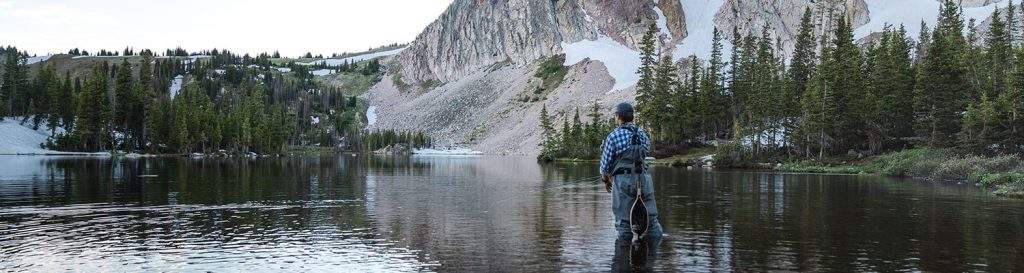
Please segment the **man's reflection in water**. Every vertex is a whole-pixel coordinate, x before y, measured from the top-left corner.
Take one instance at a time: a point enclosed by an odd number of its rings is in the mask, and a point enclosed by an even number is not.
[[[659,256],[658,249],[662,240],[662,236],[652,236],[635,244],[631,243],[631,238],[621,239],[616,240],[615,247],[615,254],[612,265],[612,272],[653,272],[651,267]]]

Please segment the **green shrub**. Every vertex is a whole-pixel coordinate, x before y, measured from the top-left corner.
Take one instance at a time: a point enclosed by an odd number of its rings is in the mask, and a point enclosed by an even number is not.
[[[747,167],[753,164],[753,159],[750,152],[745,149],[739,142],[731,142],[719,145],[716,149],[716,152],[713,158],[713,165],[719,167],[725,167],[727,168],[731,167],[735,168],[740,167]]]
[[[994,194],[1004,196],[1008,196],[1020,198],[1024,198],[1024,172],[1019,172],[1011,174],[1006,174],[999,178],[1003,184],[999,184],[995,186]]]
[[[540,78],[542,82],[541,86],[533,92],[536,94],[540,94],[546,91],[555,90],[563,81],[569,69],[564,65],[565,59],[565,54],[558,54],[550,57],[544,60],[539,66],[535,74],[535,77]]]
[[[845,174],[852,174],[871,173],[866,170],[866,166],[856,165],[832,165],[824,163],[811,161],[803,161],[801,162],[795,162],[785,163],[776,168],[776,170],[787,172],[808,173],[822,173]]]
[[[913,176],[911,172],[915,164],[932,153],[926,149],[910,149],[881,156],[874,162],[872,167],[876,172],[887,175],[896,176]]]
[[[968,156],[966,157],[954,157],[948,158],[939,162],[931,174],[923,173],[917,176],[928,176],[934,179],[943,180],[966,180],[971,174],[980,171],[980,168],[985,160],[983,158],[975,156]]]
[[[408,90],[409,86],[409,85],[404,82],[401,72],[395,72],[397,73],[391,75],[391,79],[394,86],[400,91],[404,91]]]
[[[917,148],[882,155],[869,162],[860,164],[850,164],[843,162],[830,164],[828,160],[820,161],[806,161],[792,162],[780,165],[776,170],[791,172],[822,173],[845,173],[849,174],[864,173],[873,173],[887,175],[953,181],[968,181],[994,190],[997,195],[1024,197],[1024,163],[1019,155],[1007,155],[992,157],[986,157],[970,155],[958,155],[955,151]],[[716,165],[720,159],[725,163],[732,163],[744,159],[736,154],[733,147],[729,149],[720,149],[719,154],[716,158]]]
[[[991,187],[1003,185],[1024,184],[1024,172],[1018,171],[1018,172],[986,174],[981,177],[979,184],[985,187]]]

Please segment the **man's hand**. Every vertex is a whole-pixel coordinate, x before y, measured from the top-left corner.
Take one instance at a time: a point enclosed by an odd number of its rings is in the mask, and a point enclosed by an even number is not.
[[[610,175],[603,175],[602,177],[602,181],[603,181],[607,192],[610,193],[612,192],[612,180]]]

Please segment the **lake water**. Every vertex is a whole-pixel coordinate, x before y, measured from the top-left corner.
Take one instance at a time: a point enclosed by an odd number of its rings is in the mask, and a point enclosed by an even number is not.
[[[595,163],[540,165],[531,158],[505,157],[420,157],[404,158],[340,155],[325,157],[238,159],[21,157],[0,155],[0,271],[63,272],[140,272],[471,271],[475,272],[600,271],[754,271],[777,270],[818,271],[1024,271],[1024,201],[993,197],[970,185],[943,185],[871,176],[842,176],[690,170],[659,166],[653,170],[658,208],[667,236],[639,255],[615,243],[609,196],[594,178]]]

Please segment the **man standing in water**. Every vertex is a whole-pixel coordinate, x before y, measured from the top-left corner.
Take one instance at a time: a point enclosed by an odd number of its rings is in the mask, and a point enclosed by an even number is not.
[[[618,127],[611,132],[604,141],[602,155],[600,163],[600,172],[607,191],[612,193],[612,206],[615,224],[619,240],[656,239],[662,237],[662,230],[658,218],[657,209],[655,203],[653,182],[648,171],[648,167],[644,160],[650,152],[650,139],[644,131],[636,126],[634,122],[634,109],[632,105],[624,102],[617,105],[615,111]],[[638,215],[643,213],[643,209],[635,210],[639,205],[646,206],[646,215]],[[643,219],[648,223],[634,223],[634,219]],[[642,205],[638,202],[638,183]],[[635,232],[636,226],[643,226],[640,232]]]

